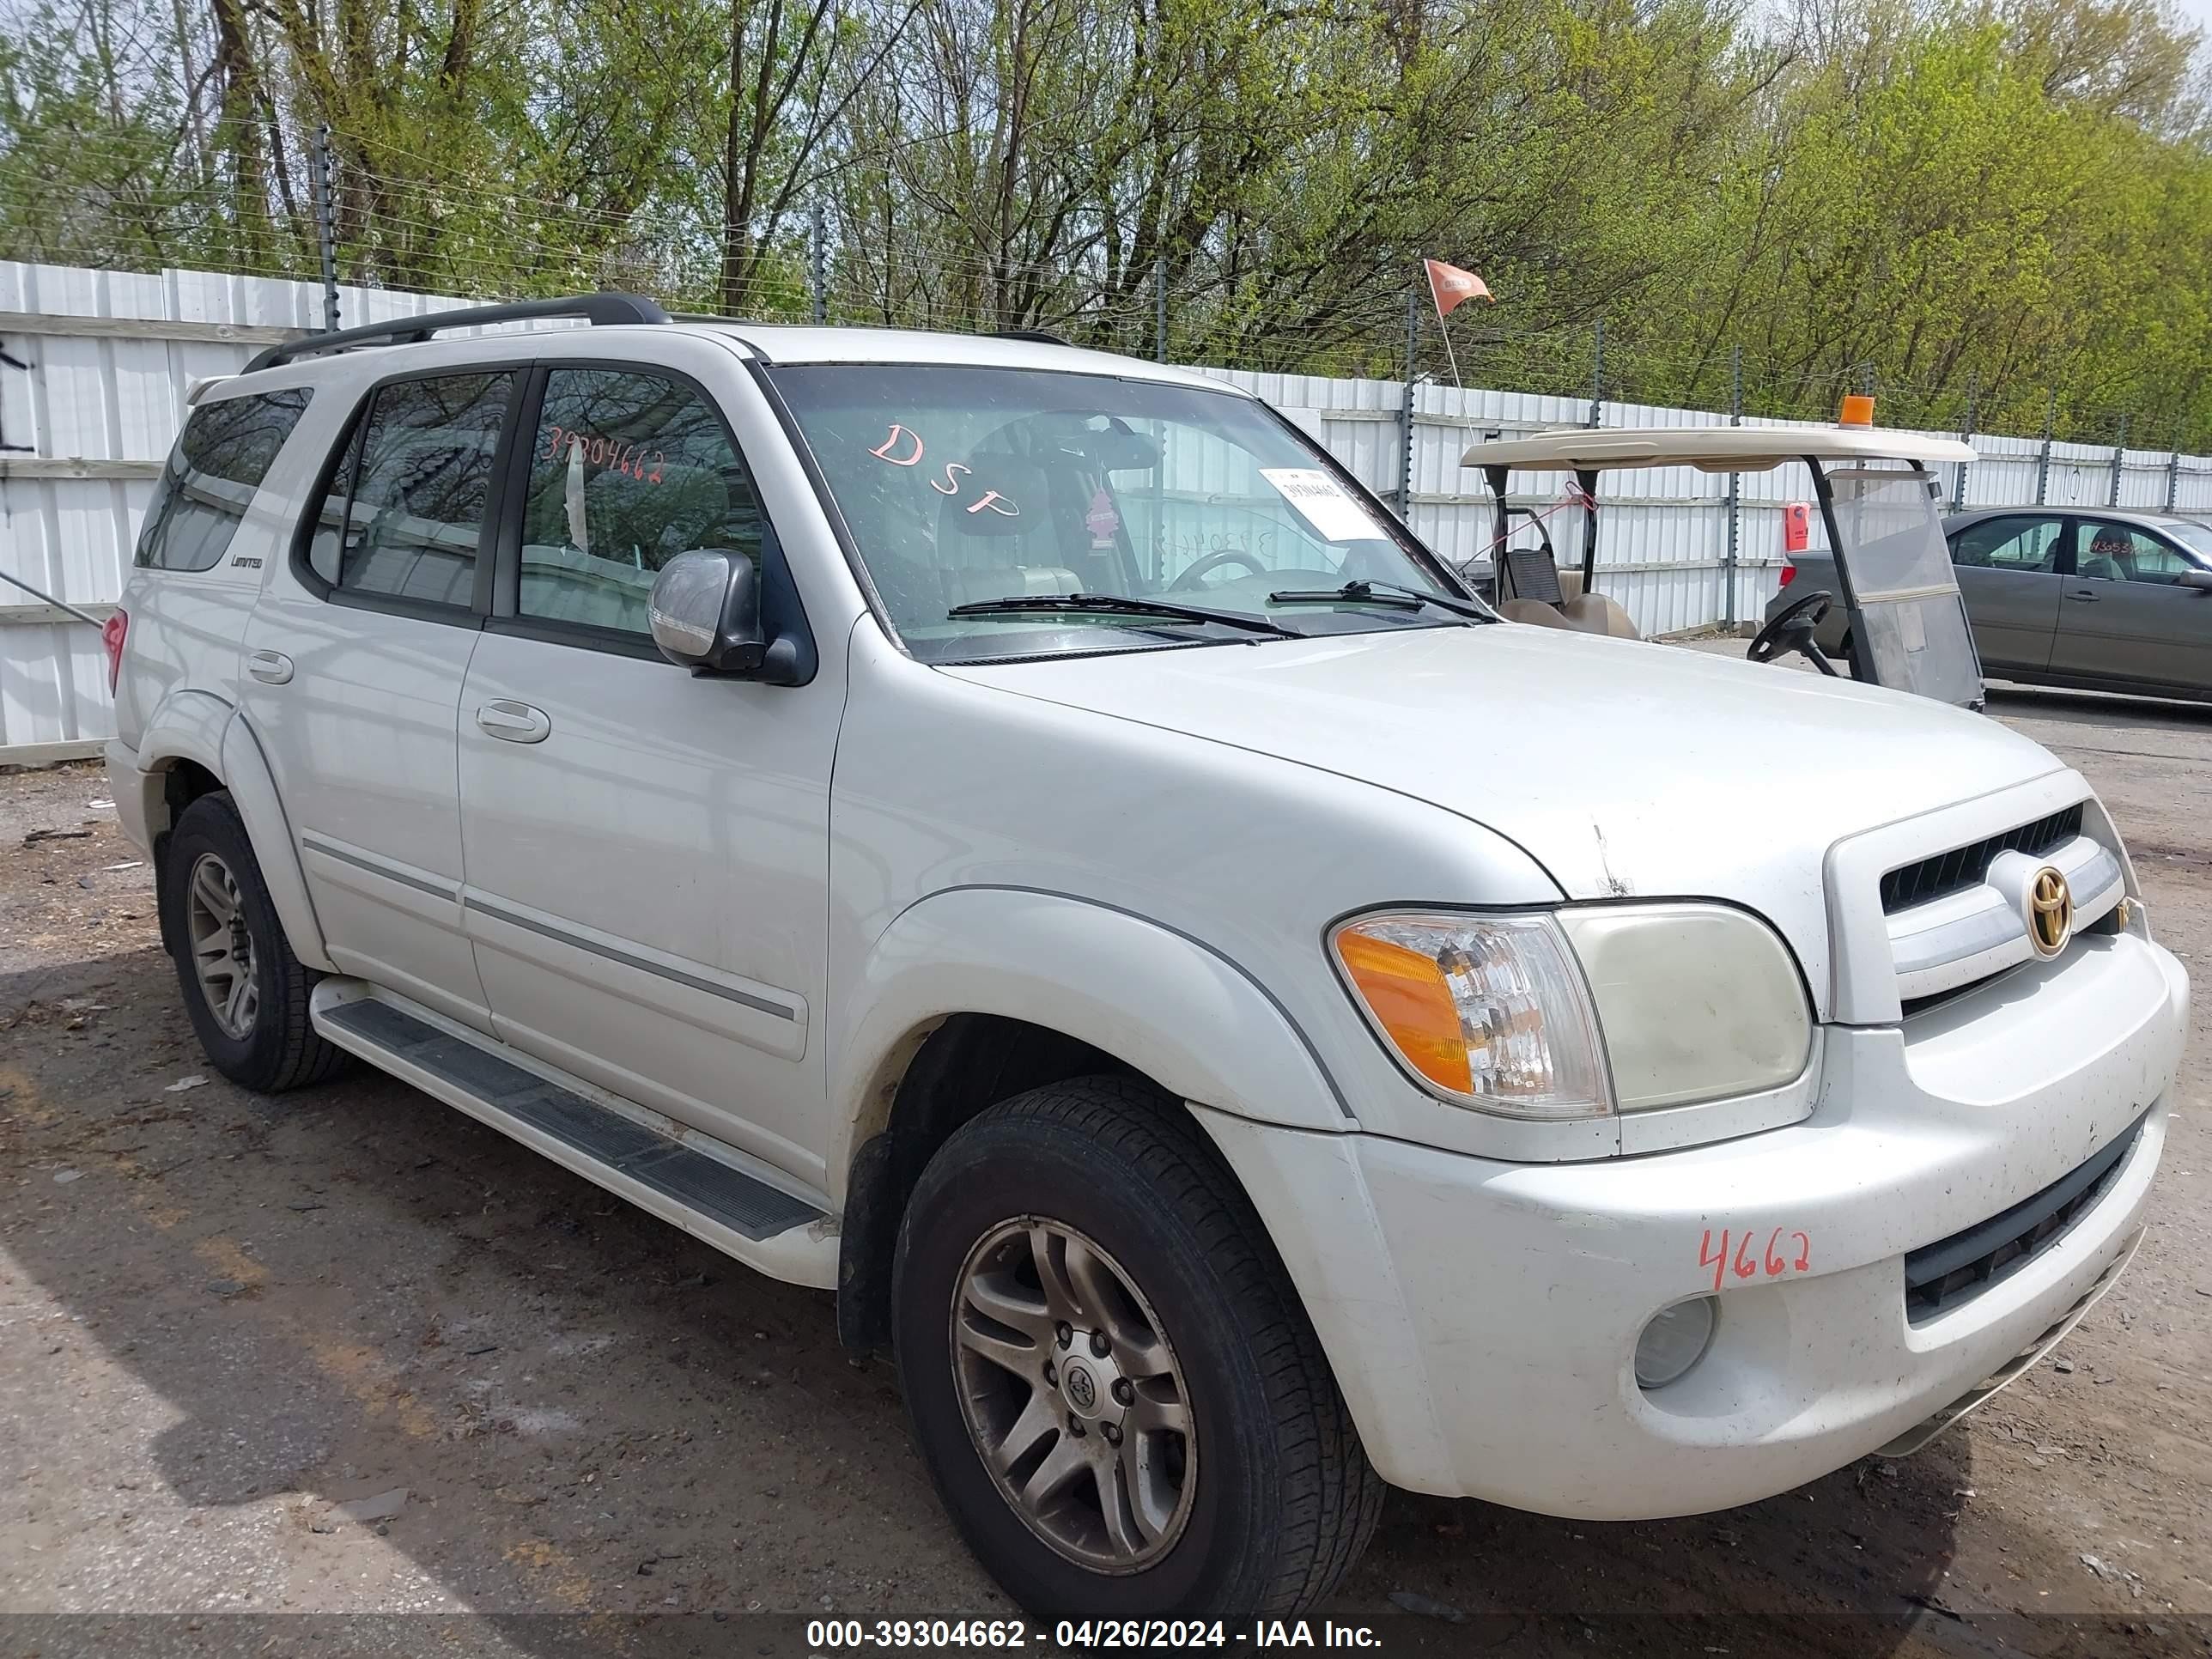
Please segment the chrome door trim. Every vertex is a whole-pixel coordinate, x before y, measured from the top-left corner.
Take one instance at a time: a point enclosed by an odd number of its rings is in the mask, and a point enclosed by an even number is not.
[[[460,896],[459,884],[440,883],[417,876],[334,844],[311,831],[302,831],[300,839],[303,849],[328,857],[448,902],[457,902]]]
[[[603,958],[795,1024],[799,1018],[799,1009],[638,957],[485,900],[473,890],[461,895],[464,908]]]

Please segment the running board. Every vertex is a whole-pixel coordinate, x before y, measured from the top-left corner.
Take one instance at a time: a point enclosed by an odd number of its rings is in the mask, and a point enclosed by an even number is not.
[[[812,1288],[835,1288],[839,1245],[836,1226],[817,1206],[738,1167],[745,1154],[683,1128],[636,1107],[623,1111],[591,1097],[579,1079],[564,1085],[507,1057],[495,1041],[428,1018],[357,980],[333,977],[319,983],[310,1005],[313,1024],[327,1039],[770,1277]]]

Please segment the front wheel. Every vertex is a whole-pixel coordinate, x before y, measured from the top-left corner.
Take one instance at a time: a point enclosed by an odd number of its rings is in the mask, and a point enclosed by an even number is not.
[[[1307,1318],[1248,1200],[1183,1109],[1130,1079],[1095,1077],[1045,1087],[994,1106],[955,1133],[925,1170],[902,1226],[895,1288],[899,1373],[922,1455],[962,1534],[986,1567],[1024,1607],[1045,1617],[1243,1619],[1302,1611],[1328,1593],[1364,1548],[1379,1516],[1383,1485],[1370,1466]]]

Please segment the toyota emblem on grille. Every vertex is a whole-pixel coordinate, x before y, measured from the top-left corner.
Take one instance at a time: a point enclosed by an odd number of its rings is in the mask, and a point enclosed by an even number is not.
[[[2073,902],[2066,877],[2054,867],[2046,866],[2037,873],[2027,892],[2027,919],[2031,945],[2039,957],[2049,958],[2057,956],[2069,939],[2073,924]]]

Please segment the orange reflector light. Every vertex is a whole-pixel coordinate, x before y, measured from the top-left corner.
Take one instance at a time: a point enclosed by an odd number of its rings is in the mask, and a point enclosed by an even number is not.
[[[1871,395],[1847,394],[1842,399],[1839,425],[1845,428],[1867,428],[1874,425],[1875,401]]]
[[[1474,1085],[1460,1014],[1443,971],[1435,961],[1419,951],[1347,928],[1334,937],[1336,952],[1363,1002],[1407,1062],[1438,1087],[1462,1095],[1473,1093]]]

